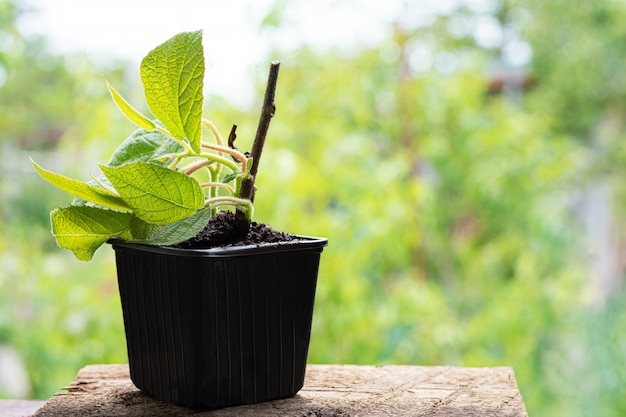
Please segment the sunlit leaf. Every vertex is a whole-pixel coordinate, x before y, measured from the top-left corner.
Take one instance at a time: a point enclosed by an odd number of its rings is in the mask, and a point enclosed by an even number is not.
[[[32,164],[43,179],[60,189],[69,193],[79,198],[103,207],[119,211],[128,212],[132,211],[122,198],[103,188],[88,184],[79,180],[71,178],[65,176],[42,168],[31,159]]]
[[[148,130],[152,130],[155,128],[155,124],[150,120],[135,109],[107,82],[107,86],[115,103],[120,110],[128,119],[139,127]]]
[[[56,209],[51,214],[52,232],[56,239],[59,246],[72,251],[78,259],[86,261],[91,260],[96,250],[110,238],[115,237],[127,238],[132,214],[128,213],[122,213],[90,206],[70,206]]]
[[[202,190],[197,181],[184,174],[146,162],[136,162],[118,167],[100,166],[103,172],[124,200],[133,210],[139,218],[149,223],[160,224],[165,224],[181,220],[194,214],[204,206],[204,198]]]
[[[177,222],[165,225],[157,225],[144,222],[138,218],[134,218],[131,222],[131,232],[133,237],[133,241],[153,245],[173,245],[189,239],[193,237],[203,230],[211,217],[211,209],[204,209],[189,217]]]
[[[143,129],[138,129],[121,144],[116,150],[107,164],[109,166],[118,166],[139,161],[149,162],[158,165],[165,166],[170,162],[158,159],[166,156],[182,152],[184,148],[179,142],[156,130],[152,131],[148,131]]]
[[[200,152],[201,128],[203,97],[204,60],[202,42],[202,31],[180,33],[154,49],[141,62],[141,77],[144,88],[147,104],[152,112],[172,135],[179,140],[188,140],[194,151]]]

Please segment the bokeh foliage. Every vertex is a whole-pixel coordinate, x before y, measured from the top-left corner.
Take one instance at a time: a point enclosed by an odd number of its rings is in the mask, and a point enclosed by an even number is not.
[[[327,236],[330,243],[322,258],[309,360],[315,363],[391,363],[424,365],[513,366],[530,415],[619,416],[626,412],[623,388],[626,378],[626,309],[619,285],[603,303],[590,303],[589,251],[577,204],[588,185],[603,181],[611,186],[618,236],[626,200],[622,184],[624,153],[623,105],[626,91],[622,73],[626,44],[621,42],[626,3],[614,1],[526,1],[460,2],[458,9],[435,15],[428,25],[390,24],[388,40],[375,47],[362,47],[351,51],[277,50],[271,56],[283,61],[277,95],[277,107],[257,181],[256,219],[293,233]],[[0,343],[12,344],[26,359],[35,397],[44,398],[68,383],[84,363],[125,362],[125,349],[112,252],[105,247],[90,264],[79,263],[51,243],[47,211],[65,200],[31,173],[21,172],[19,164],[1,172],[2,200],[0,235]],[[27,153],[48,151],[49,158],[68,173],[82,174],[74,160],[101,161],[133,127],[116,115],[114,105],[107,98],[103,79],[136,79],[120,65],[100,69],[85,58],[48,56],[41,40],[21,40],[23,53],[1,52],[8,79],[0,88],[0,113],[13,116],[2,120],[2,149],[27,164]],[[522,68],[530,80],[526,88],[495,89],[493,63],[506,61],[507,42],[486,46],[469,30],[486,17],[501,25],[508,37],[532,47],[532,60]],[[248,149],[259,109],[232,108],[226,98],[211,97],[204,110],[225,133],[232,123],[238,124],[238,147]],[[0,31],[20,36],[9,19],[4,19]],[[32,89],[59,100],[36,101]],[[259,99],[266,66],[259,68]],[[271,19],[279,34],[281,17],[279,13]],[[44,57],[49,64],[44,69],[33,65]],[[24,78],[20,66],[35,71]],[[415,59],[432,60],[430,67]],[[41,131],[62,132],[47,137]],[[70,62],[81,62],[79,72]]]

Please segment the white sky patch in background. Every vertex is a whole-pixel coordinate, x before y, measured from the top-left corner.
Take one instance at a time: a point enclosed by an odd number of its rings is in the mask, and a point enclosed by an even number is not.
[[[24,33],[44,35],[48,40],[53,52],[64,53],[83,51],[100,60],[110,57],[129,60],[138,78],[140,60],[152,49],[177,33],[202,29],[204,33],[204,45],[206,60],[205,90],[227,98],[235,104],[250,105],[256,96],[253,85],[255,79],[264,79],[267,74],[251,73],[266,69],[271,59],[278,59],[288,65],[282,57],[269,57],[270,51],[277,49],[285,51],[306,44],[318,49],[337,49],[348,52],[359,46],[374,47],[389,37],[393,22],[406,27],[413,28],[432,23],[437,15],[451,13],[462,4],[481,13],[475,18],[453,21],[451,31],[459,36],[472,35],[479,44],[488,48],[501,45],[503,37],[502,30],[490,14],[498,5],[497,0],[394,0],[374,1],[352,0],[184,0],[161,2],[154,0],[21,0],[35,10],[21,19],[20,26]],[[514,66],[521,67],[527,63],[532,55],[531,47],[520,40],[505,45],[505,58]],[[442,73],[454,69],[450,54],[435,57],[431,51],[418,71],[424,71],[434,64]],[[272,8],[284,4],[279,28],[261,29],[262,22]]]
[[[25,33],[43,35],[49,40],[53,53],[84,51],[95,57],[117,57],[129,59],[138,71],[139,62],[150,50],[179,32],[203,29],[207,72],[205,84],[207,90],[224,96],[237,103],[247,103],[251,97],[253,76],[249,71],[252,65],[263,63],[272,47],[291,49],[306,43],[321,48],[349,48],[359,44],[371,45],[383,39],[389,24],[402,8],[402,0],[387,0],[383,2],[366,2],[322,0],[289,2],[285,17],[285,24],[278,30],[261,31],[261,22],[274,4],[274,0],[219,1],[215,0],[177,0],[173,2],[157,2],[153,0],[25,0],[35,11],[26,15],[19,24]]]
[[[152,49],[179,32],[203,29],[207,71],[206,88],[219,94],[234,96],[235,101],[245,99],[247,94],[242,87],[250,87],[248,71],[250,64],[261,60],[265,51],[257,40],[261,16],[255,20],[252,15],[263,16],[266,0],[255,0],[254,5],[233,1],[211,1],[177,0],[173,2],[157,2],[146,0],[108,0],[104,1],[66,0],[29,0],[29,4],[38,10],[21,21],[24,32],[43,35],[48,39],[53,53],[67,53],[82,51],[100,59],[109,57],[129,59],[138,75],[140,60]]]

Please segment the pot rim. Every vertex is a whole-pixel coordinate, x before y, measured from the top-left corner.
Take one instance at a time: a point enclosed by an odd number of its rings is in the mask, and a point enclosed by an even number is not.
[[[130,241],[125,241],[119,238],[112,238],[106,241],[111,245],[114,250],[125,249],[130,249],[153,253],[157,253],[175,256],[200,257],[207,257],[211,258],[241,256],[245,256],[263,254],[296,251],[313,251],[322,252],[323,248],[328,245],[328,238],[294,235],[297,239],[291,241],[271,243],[265,243],[256,245],[230,246],[202,249],[186,249],[169,246],[157,246],[138,243]]]

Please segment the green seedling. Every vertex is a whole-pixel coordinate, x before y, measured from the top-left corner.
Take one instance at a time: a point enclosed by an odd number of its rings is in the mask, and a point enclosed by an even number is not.
[[[142,61],[140,71],[146,102],[155,119],[151,119],[135,109],[111,86],[106,83],[114,102],[124,115],[138,127],[116,150],[106,165],[100,165],[102,174],[85,182],[46,170],[31,160],[32,164],[45,181],[75,196],[71,205],[53,210],[51,214],[52,232],[59,246],[70,250],[81,260],[91,260],[96,250],[109,239],[116,238],[153,245],[173,245],[195,236],[220,209],[234,209],[239,216],[250,220],[254,212],[250,190],[256,170],[252,170],[253,160],[224,141],[217,127],[203,116],[203,82],[205,70],[201,31],[179,34],[152,50]],[[208,131],[211,141],[203,141],[203,131]]]

